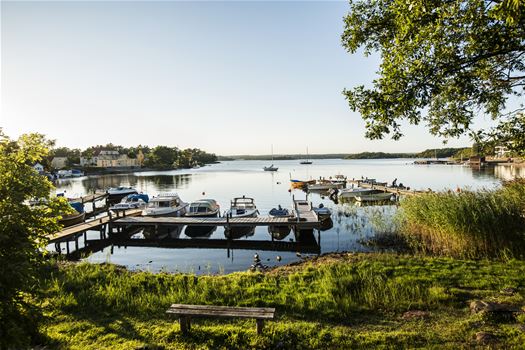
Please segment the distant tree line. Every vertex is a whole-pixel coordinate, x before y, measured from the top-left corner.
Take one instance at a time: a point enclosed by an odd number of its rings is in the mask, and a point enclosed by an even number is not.
[[[100,151],[117,151],[121,154],[124,154],[131,158],[136,158],[140,151],[145,156],[144,166],[157,169],[188,168],[212,163],[217,161],[217,155],[195,148],[179,149],[178,147],[158,146],[152,148],[146,145],[142,145],[126,147],[109,143],[105,145],[98,145],[89,147],[83,150],[77,148],[59,147],[52,149],[48,157],[42,161],[45,168],[50,168],[51,160],[55,157],[67,157],[66,163],[68,167],[78,166],[80,163],[80,157],[84,157],[91,158]]]

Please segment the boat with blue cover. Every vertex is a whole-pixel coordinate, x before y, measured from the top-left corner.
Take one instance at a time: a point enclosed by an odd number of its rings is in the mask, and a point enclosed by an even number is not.
[[[85,212],[83,203],[79,202],[69,202],[69,204],[75,211],[75,213],[69,214],[61,215],[61,217],[58,221],[58,223],[64,227],[67,227],[78,224],[83,222],[85,218]]]
[[[274,239],[281,240],[285,238],[291,231],[291,227],[287,225],[268,225],[268,231]],[[279,204],[277,208],[272,208],[269,212],[269,216],[273,218],[289,218],[293,216],[290,210],[286,208],[282,208]]]
[[[115,211],[122,211],[132,209],[144,209],[147,205],[149,201],[149,195],[141,193],[139,194],[132,194],[128,195],[124,198],[123,198],[121,202],[109,208],[110,210]]]

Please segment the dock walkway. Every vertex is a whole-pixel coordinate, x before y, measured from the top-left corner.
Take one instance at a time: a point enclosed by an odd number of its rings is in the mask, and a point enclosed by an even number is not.
[[[76,198],[70,198],[69,201],[74,202],[80,202],[84,204],[84,203],[95,202],[106,199],[109,195],[105,192],[95,192],[95,193]]]
[[[123,217],[140,215],[142,211],[141,209],[134,209],[125,211],[121,214],[113,216],[107,215],[79,224],[73,226],[67,227],[60,231],[49,235],[45,237],[49,240],[49,243],[53,243],[69,239],[70,238],[89,230],[93,230],[99,228],[104,225],[111,223],[116,219],[120,217]]]
[[[380,185],[367,183],[360,180],[348,180],[348,183],[350,183],[362,188],[373,189],[375,189],[400,195],[417,195],[426,193],[429,191],[412,190],[400,189],[400,188],[384,186]]]
[[[315,218],[311,216],[307,218],[303,217],[299,220],[296,218],[275,218],[261,216],[261,217],[234,218],[222,217],[204,217],[200,218],[192,217],[129,217],[117,219],[112,223],[115,225],[128,225],[151,226],[181,225],[192,226],[228,226],[232,227],[245,226],[296,226],[304,228],[310,227],[312,228],[318,225],[319,221]],[[304,218],[306,220],[300,220]]]

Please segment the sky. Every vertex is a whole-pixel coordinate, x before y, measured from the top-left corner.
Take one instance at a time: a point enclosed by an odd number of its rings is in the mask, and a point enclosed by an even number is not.
[[[442,139],[431,136],[424,126],[404,126],[405,137],[400,142],[388,139],[372,141],[365,138],[364,120],[350,110],[342,93],[343,89],[371,83],[379,66],[379,57],[347,53],[341,45],[340,36],[343,30],[343,17],[348,11],[348,2],[279,2],[211,2],[67,1],[53,2],[1,1],[1,85],[0,126],[6,134],[14,138],[26,132],[40,132],[57,141],[57,145],[79,148],[108,143],[130,146],[140,144],[177,146],[181,148],[195,147],[221,155],[252,154],[269,154],[272,144],[275,154],[305,153],[307,146],[310,153],[352,153],[365,151],[410,152],[443,146]],[[446,147],[467,147],[471,142],[466,138],[450,140]],[[477,124],[484,125],[489,121],[480,119]]]

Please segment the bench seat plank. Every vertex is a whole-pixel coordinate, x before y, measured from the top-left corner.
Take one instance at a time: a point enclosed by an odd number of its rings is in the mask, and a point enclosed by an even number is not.
[[[249,318],[270,319],[274,319],[275,308],[261,308],[239,307],[235,307],[207,305],[193,305],[173,304],[166,312],[170,314],[194,316],[209,316],[230,317]]]

